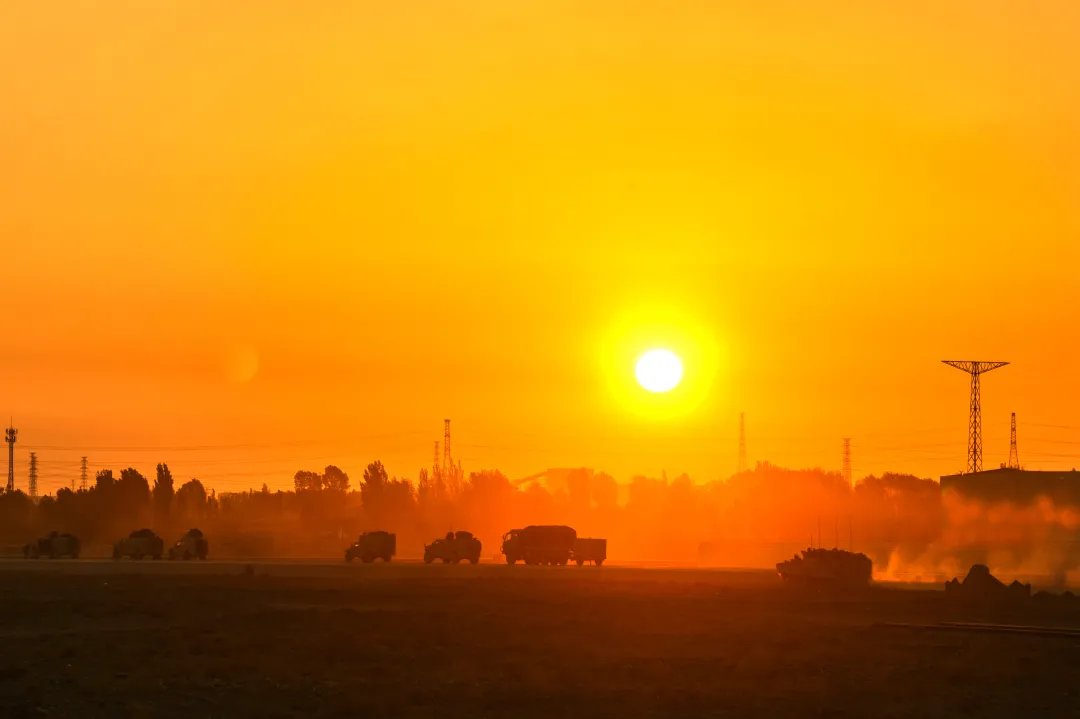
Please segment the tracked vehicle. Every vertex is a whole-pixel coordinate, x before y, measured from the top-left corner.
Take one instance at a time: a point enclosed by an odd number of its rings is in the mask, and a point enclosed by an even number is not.
[[[72,534],[66,533],[60,533],[53,531],[46,536],[38,539],[34,542],[23,546],[24,557],[35,559],[41,557],[54,558],[63,557],[78,558],[81,547],[80,540]]]
[[[810,548],[788,560],[777,564],[776,569],[781,578],[787,583],[814,586],[837,586],[856,587],[869,585],[872,577],[872,560],[864,554],[837,549]]]
[[[481,542],[469,531],[457,531],[455,532],[448,532],[444,538],[440,538],[425,546],[424,557],[425,563],[431,563],[437,559],[445,563],[457,563],[464,560],[474,564],[478,563],[481,553]]]

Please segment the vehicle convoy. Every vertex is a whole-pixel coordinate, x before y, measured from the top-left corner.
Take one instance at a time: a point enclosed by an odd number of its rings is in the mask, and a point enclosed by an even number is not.
[[[345,560],[350,562],[357,558],[366,563],[372,563],[376,558],[380,558],[389,563],[396,552],[396,534],[384,531],[378,530],[361,533],[356,541],[345,550]]]
[[[478,563],[481,553],[481,542],[469,531],[458,531],[454,532],[448,532],[444,538],[435,539],[431,544],[425,545],[424,556],[424,561],[429,564],[438,559],[445,563],[457,563],[465,559],[473,564]]]
[[[208,542],[200,529],[196,528],[190,529],[174,544],[168,549],[168,560],[186,560],[195,559],[206,560],[208,553]]]
[[[872,560],[864,554],[851,552],[839,549],[810,548],[788,560],[778,563],[776,568],[781,578],[786,582],[794,584],[826,586],[825,585],[856,587],[869,585],[872,577]]]
[[[114,545],[113,558],[129,557],[138,560],[148,556],[156,560],[161,558],[164,552],[164,540],[150,529],[139,529],[130,533],[128,537],[121,539]]]
[[[606,539],[600,538],[579,538],[575,539],[572,552],[572,559],[578,566],[582,566],[585,562],[591,562],[597,566],[601,566],[607,557],[607,543]]]
[[[579,538],[572,527],[560,525],[531,525],[520,529],[512,529],[504,535],[501,550],[508,564],[513,564],[520,560],[527,564],[565,565],[573,560],[580,566],[586,562],[592,562],[598,567],[607,559],[607,541],[602,538]]]
[[[53,531],[46,536],[38,539],[32,543],[23,546],[23,551],[25,558],[33,558],[46,557],[51,558],[63,557],[78,558],[81,547],[80,540],[72,534]]]

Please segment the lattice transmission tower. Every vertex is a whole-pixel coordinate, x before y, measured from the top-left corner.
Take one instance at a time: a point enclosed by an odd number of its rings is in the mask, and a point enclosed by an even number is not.
[[[737,473],[742,474],[747,468],[747,456],[746,445],[745,422],[744,413],[740,413],[739,426]]]
[[[8,474],[6,487],[6,491],[10,492],[14,492],[14,447],[17,440],[18,430],[11,425],[5,431],[5,441],[8,446]]]
[[[942,360],[943,363],[967,373],[971,376],[971,383],[969,412],[967,463],[966,473],[974,473],[982,470],[982,431],[980,385],[980,376],[985,373],[1009,364],[1005,361],[970,361]]]
[[[30,452],[28,484],[29,497],[32,499],[37,498],[38,490],[37,484],[38,474],[37,456],[35,452]]]
[[[1017,470],[1021,468],[1018,457],[1017,435],[1016,418],[1016,412],[1011,413],[1010,428],[1010,448],[1007,468]]]
[[[79,491],[86,491],[88,488],[88,457],[82,456],[80,464],[80,480]]]

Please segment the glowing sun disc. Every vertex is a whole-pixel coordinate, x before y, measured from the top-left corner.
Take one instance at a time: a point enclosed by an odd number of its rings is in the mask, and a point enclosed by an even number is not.
[[[671,351],[664,349],[653,349],[643,354],[638,360],[635,367],[635,376],[641,387],[650,392],[657,393],[667,392],[678,386],[683,376],[683,366],[681,360]]]

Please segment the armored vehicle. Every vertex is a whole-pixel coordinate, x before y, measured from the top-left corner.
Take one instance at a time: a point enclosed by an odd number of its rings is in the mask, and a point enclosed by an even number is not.
[[[78,558],[81,546],[79,539],[70,533],[60,533],[52,531],[48,535],[22,547],[25,558],[33,558],[46,557],[50,558],[65,557]]]
[[[576,532],[572,527],[557,525],[550,526],[542,525],[531,525],[524,528],[511,530],[503,536],[502,551],[508,564],[513,564],[520,560],[529,565],[545,564],[554,565],[565,565],[571,558],[576,537]]]
[[[150,529],[140,529],[134,531],[126,538],[120,540],[114,545],[113,558],[130,557],[137,560],[149,556],[156,560],[161,558],[164,551],[164,540]]]
[[[462,560],[466,560],[473,564],[478,563],[481,553],[481,542],[468,531],[458,531],[456,532],[448,532],[444,538],[440,538],[425,546],[424,561],[429,564],[438,559],[445,563],[457,563]]]
[[[191,528],[168,550],[168,559],[173,560],[181,559],[186,560],[195,559],[206,560],[208,553],[208,543],[202,531],[196,528]]]
[[[578,566],[582,566],[586,562],[592,562],[597,566],[601,566],[607,557],[606,551],[607,545],[606,539],[600,538],[576,538],[573,545],[572,554],[572,559]]]
[[[377,558],[382,558],[385,562],[389,562],[396,552],[396,534],[380,530],[361,533],[356,542],[345,550],[345,560],[351,562],[354,558],[358,558],[365,563],[371,563]]]
[[[789,583],[812,585],[840,585],[852,587],[869,585],[872,577],[872,560],[865,555],[838,549],[810,548],[788,560],[775,565],[781,578]]]

